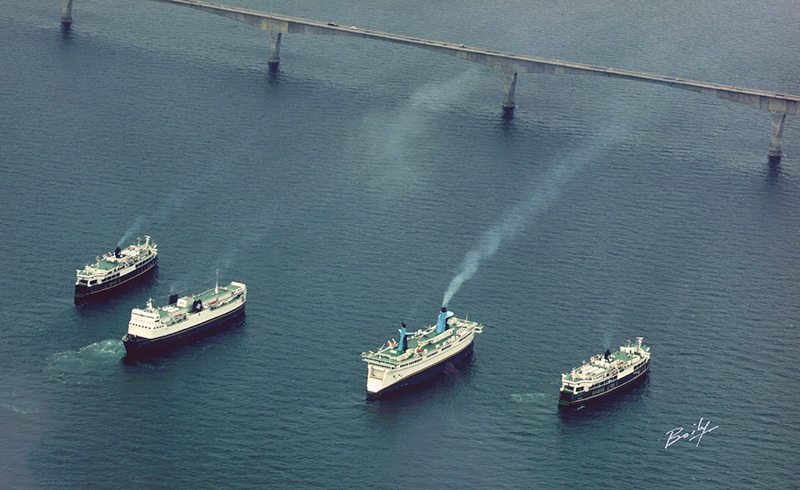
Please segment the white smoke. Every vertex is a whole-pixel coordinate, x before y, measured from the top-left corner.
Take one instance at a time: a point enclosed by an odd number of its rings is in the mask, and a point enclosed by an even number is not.
[[[131,236],[139,231],[142,225],[145,221],[145,217],[142,215],[138,215],[133,224],[128,228],[122,237],[118,242],[117,247],[122,247],[124,243],[127,243]]]
[[[547,172],[540,182],[531,189],[524,199],[510,210],[503,219],[483,236],[476,248],[467,253],[461,265],[458,273],[454,276],[444,294],[442,306],[446,307],[463,283],[470,279],[477,271],[481,262],[493,256],[503,241],[512,238],[527,226],[529,222],[549,207],[572,176],[586,165],[597,152],[608,146],[608,141],[601,143],[589,145],[588,150],[580,154],[576,154],[565,163],[557,166]]]
[[[430,132],[439,132],[439,120],[451,108],[468,99],[477,86],[476,67],[452,78],[427,83],[411,94],[405,102],[390,113],[368,113],[363,120],[363,130],[357,134],[357,140],[352,143],[359,153],[353,158],[359,177],[368,179],[370,187],[380,188],[381,203],[395,203],[420,187],[428,170],[426,161],[417,157],[417,152],[428,144],[427,137]],[[367,148],[362,148],[362,142],[368,142]]]

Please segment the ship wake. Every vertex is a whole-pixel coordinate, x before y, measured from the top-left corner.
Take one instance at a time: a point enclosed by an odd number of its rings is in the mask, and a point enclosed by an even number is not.
[[[100,381],[112,366],[117,366],[125,353],[125,349],[121,341],[109,339],[90,344],[77,350],[61,352],[52,355],[47,358],[47,368],[50,378],[68,385],[85,385]]]
[[[514,402],[525,403],[533,403],[538,402],[544,399],[552,398],[552,395],[544,393],[524,393],[522,394],[511,394],[511,398]]]

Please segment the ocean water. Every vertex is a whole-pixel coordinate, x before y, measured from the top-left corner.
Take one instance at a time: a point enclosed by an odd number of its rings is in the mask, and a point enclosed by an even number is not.
[[[283,35],[280,72],[268,74],[268,34],[229,20],[164,3],[76,0],[70,33],[60,30],[60,1],[32,0],[0,3],[0,232],[0,274],[6,289],[0,300],[0,470],[5,488],[578,488],[595,484],[626,488],[797,488],[800,324],[800,119],[787,117],[781,165],[769,167],[770,114],[686,91],[603,78],[520,75],[514,120],[502,120],[502,73],[412,48],[336,37]],[[433,2],[237,0],[235,6],[504,51],[800,95],[800,12],[790,0],[731,6],[725,2],[461,2],[457,5]],[[365,400],[366,367],[359,356],[395,335],[401,321],[414,328],[434,323],[447,287],[466,267],[471,272],[448,302],[449,310],[485,324],[471,360],[405,397],[376,401]],[[221,281],[242,281],[249,289],[246,317],[227,331],[152,362],[125,362],[122,341],[132,307],[213,281],[217,270]],[[652,372],[646,384],[600,407],[562,415],[557,409],[560,375],[587,358],[641,335],[652,349]],[[75,308],[72,296],[75,271],[99,255],[148,234],[160,247],[158,277],[103,304]],[[701,439],[676,439],[708,423]]]

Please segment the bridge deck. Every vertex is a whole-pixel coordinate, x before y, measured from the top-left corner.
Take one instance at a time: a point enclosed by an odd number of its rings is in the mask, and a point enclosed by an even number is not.
[[[243,8],[218,5],[196,0],[155,0],[189,7],[233,19],[272,33],[340,35],[385,41],[417,47],[445,54],[500,70],[509,75],[518,73],[571,74],[593,75],[647,82],[679,88],[709,95],[779,114],[800,114],[800,96],[676,78],[605,67],[540,58],[526,55],[507,53],[458,44],[435,41],[335,24],[255,11]]]

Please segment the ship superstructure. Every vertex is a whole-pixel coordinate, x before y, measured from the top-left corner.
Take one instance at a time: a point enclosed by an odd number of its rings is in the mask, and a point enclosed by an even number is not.
[[[156,355],[223,326],[229,321],[244,313],[247,289],[243,283],[232,282],[226,286],[218,286],[196,295],[180,297],[176,294],[171,295],[167,306],[154,307],[150,299],[145,309],[133,309],[127,333],[122,339],[128,354],[134,356]]]
[[[595,402],[634,384],[643,378],[649,372],[650,354],[650,348],[642,344],[643,338],[639,336],[635,345],[628,341],[627,345],[620,347],[618,351],[611,353],[608,349],[604,355],[596,355],[582,365],[573,369],[570,373],[562,374],[562,383],[560,391],[559,408],[579,407],[588,403]]]
[[[137,243],[129,246],[122,251],[118,246],[115,251],[107,253],[101,257],[97,257],[95,263],[87,266],[81,270],[77,270],[74,299],[76,306],[90,300],[102,298],[122,289],[136,280],[142,278],[156,270],[158,259],[157,245],[150,242],[150,236],[145,236],[145,241],[144,245],[138,238]]]
[[[400,329],[399,340],[390,340],[376,351],[362,352],[361,357],[368,365],[366,392],[368,397],[375,398],[414,386],[442,372],[448,364],[454,364],[472,355],[474,335],[482,332],[483,326],[475,322],[457,318],[443,307],[436,324],[412,333],[408,333],[404,323]]]

